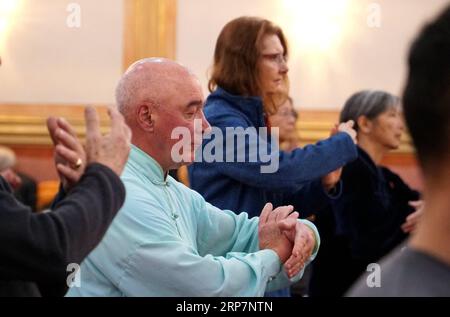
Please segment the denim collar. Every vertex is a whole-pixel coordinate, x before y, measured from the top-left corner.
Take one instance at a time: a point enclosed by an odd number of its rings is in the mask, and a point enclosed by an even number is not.
[[[216,98],[223,99],[228,102],[231,106],[233,108],[244,114],[254,125],[256,127],[260,127],[265,126],[263,101],[261,97],[253,96],[247,97],[236,95],[231,94],[220,87],[216,87],[218,88],[209,95],[208,101],[212,100]]]

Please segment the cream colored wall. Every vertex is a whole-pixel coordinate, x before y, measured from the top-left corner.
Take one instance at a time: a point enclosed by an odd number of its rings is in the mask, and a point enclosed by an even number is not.
[[[395,93],[400,93],[405,75],[405,59],[410,42],[423,23],[449,2],[445,0],[381,0],[377,1],[361,0],[219,0],[179,0],[177,27],[177,59],[192,68],[198,74],[206,92],[207,71],[211,64],[216,39],[223,25],[230,20],[241,15],[249,15],[265,17],[281,25],[288,36],[291,50],[290,63],[291,91],[297,106],[306,109],[339,109],[350,94],[361,89],[382,89]],[[320,33],[325,40],[318,43],[314,43]]]
[[[179,0],[177,23],[177,59],[190,67],[199,75],[206,94],[207,70],[211,64],[215,41],[223,25],[233,18],[243,15],[254,15],[266,17],[280,24],[288,35],[291,49],[290,60],[291,91],[297,105],[307,109],[339,109],[347,97],[356,90],[367,88],[385,89],[397,94],[401,89],[405,71],[404,62],[409,42],[422,23],[440,9],[448,0],[382,0],[378,1],[358,0]],[[4,0],[19,3],[18,7],[5,26],[0,5],[0,52],[3,62],[0,73],[0,103],[65,103],[69,104],[94,103],[114,103],[114,87],[122,71],[123,31],[123,0],[38,0]],[[328,48],[318,48],[303,40],[325,28],[325,36],[330,28],[338,31],[332,33],[336,39]],[[81,28],[67,28],[66,20],[70,13],[65,10],[71,2],[81,5]],[[367,24],[368,6],[373,3],[379,4],[381,9],[381,28],[371,28]],[[331,15],[330,21],[338,20],[335,25],[322,17],[332,11],[337,1],[349,5],[341,15]]]
[[[33,103],[80,104],[84,103],[109,104],[114,102],[114,87],[122,72],[123,28],[123,0],[77,0],[73,1],[57,0],[7,0],[18,4],[17,9],[8,16],[6,28],[0,28],[0,52],[3,62],[0,72],[0,103]],[[81,28],[68,28],[66,21],[73,11],[65,11],[70,3],[78,4],[81,9]],[[4,17],[0,6],[0,22]]]

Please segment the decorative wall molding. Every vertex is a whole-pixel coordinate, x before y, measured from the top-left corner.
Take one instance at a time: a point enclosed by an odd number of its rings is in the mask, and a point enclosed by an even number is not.
[[[0,105],[0,144],[7,145],[51,145],[51,141],[46,126],[46,121],[49,116],[65,117],[75,129],[80,138],[84,138],[85,134],[84,113],[84,106],[74,105],[69,106],[63,105],[13,105]],[[109,123],[106,106],[95,106],[100,118],[100,128],[103,133],[109,131]]]
[[[62,116],[68,119],[70,123],[74,126],[79,136],[83,139],[85,132],[83,106],[60,106],[32,105],[20,106],[22,105],[0,105],[0,144],[15,144],[46,145],[51,144],[46,127],[46,118],[50,115]],[[320,140],[327,138],[332,127],[336,121],[337,116],[337,112],[323,111],[305,111],[300,113],[300,118],[297,124],[297,129],[300,136],[302,145],[314,143]],[[406,132],[402,138],[402,142],[400,148],[394,152],[412,154],[414,150],[409,136]],[[97,106],[101,120],[101,129],[104,133],[110,128],[105,106]]]

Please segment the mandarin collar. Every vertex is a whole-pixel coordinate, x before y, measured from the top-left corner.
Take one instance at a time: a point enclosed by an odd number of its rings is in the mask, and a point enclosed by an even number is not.
[[[142,150],[138,147],[132,144],[129,156],[129,163],[143,173],[153,184],[158,185],[168,185],[168,173],[164,173],[163,169],[157,161],[148,154]]]

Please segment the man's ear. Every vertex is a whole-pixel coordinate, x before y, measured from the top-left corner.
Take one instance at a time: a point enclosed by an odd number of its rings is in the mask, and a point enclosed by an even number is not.
[[[363,115],[359,117],[358,116],[357,122],[358,128],[358,132],[361,132],[367,134],[371,132],[373,124],[371,120],[365,116]]]
[[[155,131],[154,130],[154,119],[152,116],[152,108],[148,105],[142,105],[138,107],[137,115],[137,119],[138,123],[144,131],[151,132]]]

